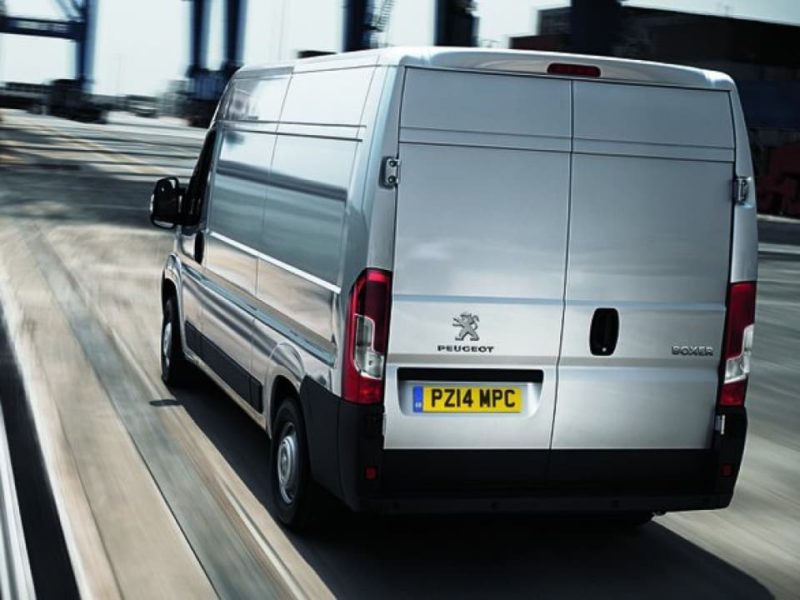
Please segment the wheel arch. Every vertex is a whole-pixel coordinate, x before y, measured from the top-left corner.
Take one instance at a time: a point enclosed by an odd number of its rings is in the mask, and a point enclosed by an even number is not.
[[[285,396],[290,395],[300,403],[300,389],[305,371],[304,364],[301,357],[296,348],[285,342],[281,342],[271,352],[268,362],[268,368],[265,379],[264,398],[265,405],[264,414],[266,421],[266,430],[271,437],[274,418],[281,400]]]
[[[181,309],[181,299],[180,269],[178,259],[174,254],[170,254],[168,257],[162,273],[161,292],[162,304],[166,301],[170,292],[173,293],[178,301],[178,308]]]
[[[163,277],[161,285],[161,299],[162,307],[170,297],[174,297],[178,299],[177,287],[174,281],[166,277]]]
[[[170,297],[175,297],[178,314],[179,331],[182,347],[185,354],[187,350],[186,344],[184,316],[182,302],[182,289],[180,275],[180,265],[178,257],[174,254],[170,254],[167,259],[166,263],[163,270],[161,282],[161,303],[162,309]]]
[[[274,377],[272,383],[268,409],[267,410],[267,431],[272,437],[272,427],[279,407],[283,399],[288,398],[293,398],[297,403],[298,408],[302,415],[303,409],[300,400],[299,387],[284,374],[281,374]]]

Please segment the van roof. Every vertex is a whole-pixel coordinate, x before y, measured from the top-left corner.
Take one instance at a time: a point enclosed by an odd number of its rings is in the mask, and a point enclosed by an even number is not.
[[[729,90],[735,88],[732,79],[726,74],[714,71],[654,62],[586,55],[550,52],[475,48],[427,47],[394,47],[381,49],[326,55],[276,64],[245,66],[236,73],[235,78],[255,78],[272,75],[280,71],[313,71],[370,66],[414,66],[450,69],[539,74],[546,75],[548,67],[553,62],[596,66],[601,69],[601,80],[616,80],[663,84],[688,87]]]

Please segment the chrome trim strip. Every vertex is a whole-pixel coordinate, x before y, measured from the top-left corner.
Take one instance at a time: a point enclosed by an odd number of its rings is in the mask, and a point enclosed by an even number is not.
[[[268,255],[262,253],[250,247],[218,233],[213,231],[209,231],[210,236],[254,257],[261,259],[290,273],[317,285],[336,294],[340,294],[341,288],[338,286],[309,273],[290,265]]]
[[[569,136],[561,136],[526,134],[516,134],[474,131],[450,130],[416,127],[400,127],[400,143],[447,145],[527,150],[534,151],[570,152],[572,141]]]
[[[573,141],[575,154],[583,154],[607,156],[624,156],[648,158],[659,158],[679,160],[730,163],[734,162],[735,153],[733,148],[640,142],[599,140],[575,137]]]
[[[366,127],[358,125],[319,124],[305,123],[297,123],[285,121],[281,121],[277,128],[277,135],[286,135],[332,139],[340,139],[350,141],[362,141],[366,131]]]
[[[276,135],[278,127],[278,121],[263,121],[242,119],[234,120],[226,120],[219,120],[226,125],[224,126],[231,131],[236,131],[258,133]]]

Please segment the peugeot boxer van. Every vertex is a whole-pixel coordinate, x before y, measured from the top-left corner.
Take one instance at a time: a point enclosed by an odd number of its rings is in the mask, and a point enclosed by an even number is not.
[[[322,487],[357,512],[573,512],[614,514],[640,522],[665,511],[723,508],[729,504],[741,462],[746,428],[745,400],[753,335],[757,249],[755,194],[745,123],[734,83],[725,74],[655,63],[540,52],[426,48],[380,50],[313,58],[276,66],[243,68],[229,81],[188,186],[171,177],[158,182],[151,201],[151,219],[161,227],[177,227],[176,243],[163,271],[162,369],[164,382],[178,385],[199,368],[231,396],[272,438],[269,458],[276,514],[285,525],[299,527],[314,515]]]

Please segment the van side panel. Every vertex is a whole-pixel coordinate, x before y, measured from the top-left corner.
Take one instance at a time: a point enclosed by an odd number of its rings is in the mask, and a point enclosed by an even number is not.
[[[206,267],[209,274],[251,296],[255,293],[255,282],[256,258],[235,246],[256,247],[261,234],[261,224],[264,199],[266,192],[268,165],[271,160],[276,136],[265,133],[233,130],[229,126],[221,131],[221,148],[215,167],[208,221],[209,238],[206,243]]]
[[[336,284],[338,280],[343,225],[350,178],[358,142],[354,140],[284,134],[278,137],[264,212],[264,230],[259,241],[259,247],[265,254],[328,283]]]
[[[221,125],[219,134],[221,138],[219,155],[214,165],[215,169],[210,197],[204,259],[203,314],[204,360],[238,395],[256,410],[261,410],[261,395],[251,388],[250,377],[252,336],[254,317],[249,307],[255,294],[257,261],[252,249],[260,235],[260,223],[266,186],[267,166],[271,157],[275,140],[273,135],[257,132],[235,130],[230,126]]]
[[[281,134],[278,139],[265,205],[263,233],[259,242],[257,300],[268,326],[280,332],[281,337],[297,345],[328,365],[334,363],[335,353],[332,308],[339,291],[338,285],[342,235],[349,181],[358,141]],[[255,349],[267,361],[260,348]],[[255,368],[263,369],[260,360]]]
[[[345,246],[346,254],[343,258],[343,286],[353,282],[359,273],[358,269],[364,265],[389,270],[393,270],[394,254],[394,235],[396,211],[396,189],[379,186],[383,158],[397,155],[400,111],[404,70],[391,67],[376,68],[362,118],[363,145],[354,170],[354,185],[349,207]]]
[[[220,119],[228,121],[271,123],[279,121],[282,108],[289,82],[289,76],[273,72],[267,78],[247,78],[237,77],[233,79],[221,103],[218,114]]]
[[[559,368],[559,382],[552,449],[700,449],[709,447],[713,428],[729,268],[734,140],[727,92],[574,82],[575,150],[573,158],[568,266],[563,339]],[[592,322],[598,308],[618,311],[618,342],[611,356],[595,356],[590,349]]]
[[[248,409],[249,414],[261,423],[260,412],[263,408],[262,379],[252,376],[252,344],[256,315],[253,309],[257,275],[257,247],[261,232],[263,209],[269,169],[274,150],[276,125],[288,86],[287,71],[283,69],[264,74],[259,80],[237,77],[230,82],[217,112],[215,125],[219,140],[219,151],[213,166],[211,191],[208,196],[202,232],[204,243],[203,262],[199,276],[193,283],[203,307],[202,330],[194,334],[200,339],[203,365],[223,382],[237,401]]]
[[[736,148],[736,172],[738,176],[751,178],[746,202],[735,205],[733,219],[732,260],[730,278],[730,282],[756,281],[758,273],[758,235],[756,193],[756,183],[753,179],[753,166],[744,115],[735,89],[730,94],[731,106],[735,126]]]
[[[356,126],[360,125],[364,105],[375,68],[353,68],[311,72],[295,73],[292,78],[281,117],[281,122],[330,126],[335,125],[343,125]]]
[[[346,218],[350,198],[354,191],[353,174],[361,157],[362,140],[361,115],[374,69],[360,68],[331,71],[293,73],[277,127],[274,156],[270,162],[259,237],[255,246],[257,253],[257,280],[253,308],[256,318],[253,342],[252,373],[264,386],[265,417],[269,428],[275,378],[285,378],[299,390],[303,378],[308,377],[327,386],[334,386],[338,336],[336,311],[341,290],[343,246],[347,229]],[[319,427],[319,415],[328,413],[321,409],[306,414],[309,428]],[[336,450],[313,448],[314,455]]]

